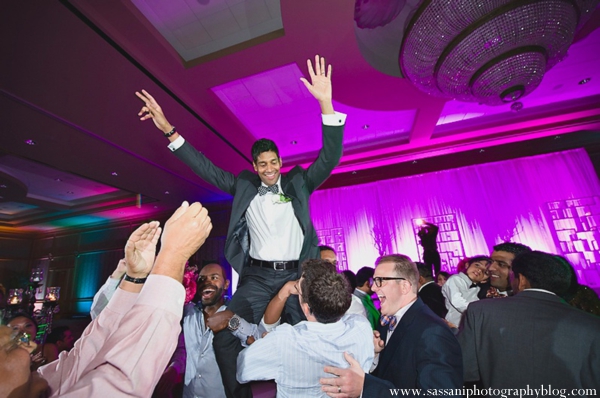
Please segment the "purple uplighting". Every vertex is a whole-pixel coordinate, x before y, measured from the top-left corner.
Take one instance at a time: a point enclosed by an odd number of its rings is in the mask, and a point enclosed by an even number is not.
[[[562,152],[466,167],[360,185],[318,191],[312,196],[311,211],[315,226],[318,231],[342,230],[344,252],[349,269],[356,271],[366,265],[372,266],[382,250],[386,253],[396,252],[405,254],[416,260],[420,258],[420,248],[416,239],[414,223],[417,218],[440,224],[438,239],[443,269],[454,270],[457,257],[489,253],[492,246],[503,241],[512,241],[526,244],[534,249],[564,255],[576,269],[581,283],[600,288],[600,231],[600,181],[585,150],[577,149]]]

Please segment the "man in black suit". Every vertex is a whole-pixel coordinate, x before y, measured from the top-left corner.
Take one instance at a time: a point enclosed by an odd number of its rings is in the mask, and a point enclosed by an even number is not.
[[[574,308],[559,297],[569,288],[571,274],[568,266],[550,254],[536,251],[520,253],[512,262],[512,286],[517,295],[500,300],[484,300],[471,303],[466,311],[458,338],[462,348],[466,381],[479,381],[484,388],[514,389],[539,388],[551,385],[553,389],[563,389],[562,395],[571,395],[571,388],[597,388],[600,384],[600,318]],[[527,395],[559,395],[554,393],[539,391]]]
[[[302,82],[320,104],[323,122],[323,146],[316,160],[307,170],[298,165],[285,175],[279,172],[282,164],[277,147],[273,141],[265,139],[256,140],[252,148],[253,166],[256,173],[244,170],[237,176],[219,168],[182,138],[166,119],[158,103],[145,91],[135,93],[145,104],[139,114],[142,120],[151,119],[170,141],[169,149],[206,181],[233,196],[232,210],[225,248],[225,257],[240,276],[238,288],[228,306],[230,310],[252,323],[259,323],[266,307],[271,299],[287,281],[298,279],[301,274],[300,264],[303,260],[319,256],[318,239],[309,215],[309,197],[328,177],[341,158],[345,115],[334,112],[332,101],[331,76],[331,65],[326,68],[324,59],[316,55],[314,69],[310,59],[307,63],[311,82],[301,77]],[[214,335],[214,347],[227,395],[231,398],[252,397],[250,385],[240,385],[236,379],[236,358],[243,346],[227,329]],[[287,322],[295,323],[303,319],[297,297],[293,296],[288,300],[286,308]]]
[[[445,319],[445,317],[448,311],[445,304],[445,299],[442,293],[440,286],[434,282],[431,267],[421,262],[416,262],[417,267],[419,274],[418,287],[418,295],[431,310],[441,318]]]
[[[350,368],[324,367],[325,372],[335,376],[321,379],[322,390],[332,397],[350,397],[377,398],[391,395],[390,389],[421,389],[424,394],[429,389],[444,390],[446,396],[460,396],[453,394],[463,387],[461,350],[456,338],[444,321],[430,310],[417,295],[418,273],[416,266],[406,255],[389,255],[379,259],[375,270],[373,289],[379,297],[381,305],[382,323],[387,323],[386,327],[380,326],[374,334],[376,356],[371,374],[365,374],[358,363],[347,353],[346,358],[350,364]]]

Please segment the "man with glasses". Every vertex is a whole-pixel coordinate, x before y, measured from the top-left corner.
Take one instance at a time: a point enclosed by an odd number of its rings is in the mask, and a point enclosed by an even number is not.
[[[347,355],[350,368],[327,366],[324,371],[334,376],[320,379],[322,390],[332,397],[353,397],[362,396],[363,398],[389,396],[391,388],[444,389],[461,389],[463,384],[462,358],[460,346],[448,326],[417,297],[418,273],[416,266],[407,256],[395,254],[382,257],[378,260],[373,279],[373,289],[380,299],[381,307],[381,324],[374,333],[374,339],[376,356],[370,374],[366,374],[355,360]]]

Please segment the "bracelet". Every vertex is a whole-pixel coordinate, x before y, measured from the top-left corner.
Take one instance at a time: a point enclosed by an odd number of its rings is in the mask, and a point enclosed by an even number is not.
[[[147,279],[147,277],[143,278],[135,278],[128,276],[130,275],[125,274],[124,279],[126,281],[136,284],[144,284]]]
[[[170,132],[166,133],[164,133],[164,135],[167,139],[168,138],[175,134],[176,132],[176,128],[174,125],[172,129]]]

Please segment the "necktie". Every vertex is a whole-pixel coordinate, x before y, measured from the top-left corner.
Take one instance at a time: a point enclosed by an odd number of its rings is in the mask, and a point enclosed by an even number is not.
[[[383,315],[381,318],[380,322],[382,326],[386,326],[387,325],[390,331],[393,331],[397,323],[397,320],[395,316],[387,316]]]
[[[280,191],[277,184],[275,184],[271,186],[264,186],[262,185],[258,187],[258,192],[260,196],[264,196],[265,195],[269,192],[273,192],[271,193],[276,194]]]

